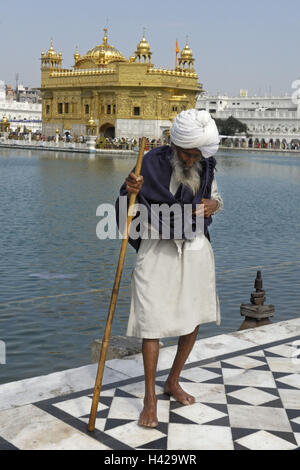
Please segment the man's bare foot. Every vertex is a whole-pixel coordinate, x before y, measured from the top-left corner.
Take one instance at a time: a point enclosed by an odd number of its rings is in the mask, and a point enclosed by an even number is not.
[[[168,395],[173,397],[176,401],[183,404],[184,405],[191,405],[195,403],[195,397],[194,397],[190,395],[182,389],[179,383],[172,383],[167,381],[165,384],[164,389],[164,393]]]
[[[138,424],[141,426],[152,428],[156,428],[158,426],[157,409],[157,401],[156,397],[154,398],[145,398],[144,401],[144,408],[140,415],[140,418]]]

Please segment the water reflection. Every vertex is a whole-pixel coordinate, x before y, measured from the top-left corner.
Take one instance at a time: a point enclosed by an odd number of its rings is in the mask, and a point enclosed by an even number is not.
[[[0,383],[80,366],[90,362],[90,342],[103,334],[120,247],[120,240],[101,241],[96,238],[97,208],[103,202],[114,203],[120,186],[135,163],[135,158],[98,158],[91,162],[86,155],[57,152],[15,151],[3,148],[0,152],[0,260],[0,339],[7,343],[7,366],[0,368]],[[212,324],[202,326],[200,336],[209,336],[238,329],[242,322],[239,310],[240,304],[248,302],[258,268],[262,269],[268,302],[276,305],[275,321],[284,320],[298,316],[300,300],[300,247],[299,236],[300,222],[297,210],[300,204],[299,180],[300,176],[300,157],[244,153],[231,155],[220,153],[217,158],[218,163],[216,176],[225,204],[224,212],[215,218],[210,232],[215,255],[218,290],[221,304],[222,324],[219,328]],[[135,261],[135,254],[132,248],[128,249],[112,333],[125,335],[130,301],[130,280]]]

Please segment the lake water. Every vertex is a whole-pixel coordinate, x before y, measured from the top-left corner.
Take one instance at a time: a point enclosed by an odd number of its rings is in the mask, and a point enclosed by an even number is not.
[[[135,164],[135,159],[123,159],[99,158],[90,162],[86,156],[48,152],[7,150],[1,149],[0,156],[0,338],[6,345],[6,365],[0,365],[0,383],[4,383],[84,365],[90,363],[90,343],[103,335],[120,246],[119,240],[101,241],[96,237],[96,227],[99,220],[96,216],[97,207],[102,203],[114,203],[123,180]],[[214,323],[202,326],[199,337],[206,337],[238,330],[243,320],[240,314],[240,303],[248,303],[258,268],[262,271],[268,302],[276,306],[274,322],[298,317],[300,307],[300,156],[263,153],[226,153],[217,155],[218,167],[217,182],[225,204],[225,210],[215,217],[210,231],[216,262],[217,286],[221,306],[222,324],[219,328]],[[130,302],[130,277],[135,261],[135,252],[129,247],[113,326],[112,335],[125,335]],[[175,339],[168,339],[165,344],[173,344]]]

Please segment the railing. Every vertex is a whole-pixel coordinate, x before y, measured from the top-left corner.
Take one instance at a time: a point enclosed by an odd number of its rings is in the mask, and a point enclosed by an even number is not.
[[[176,76],[180,76],[190,78],[198,78],[198,75],[194,72],[188,69],[178,70],[171,70],[159,68],[151,68],[148,70],[148,74],[156,74]]]
[[[16,102],[18,101],[6,101],[2,103],[0,103],[1,107],[1,112],[4,113],[8,110],[27,111],[41,112],[42,106],[42,104],[40,103]]]
[[[228,118],[232,116],[236,118],[245,119],[278,119],[282,118],[289,119],[299,119],[300,115],[295,111],[265,111],[253,110],[249,111],[239,110],[226,110],[217,112],[217,117],[222,119],[223,118]]]
[[[27,139],[26,140],[18,139],[20,140],[12,139],[8,139],[0,138],[0,144],[10,145],[15,146],[41,147],[56,148],[82,149],[86,149],[88,148],[86,144],[86,143],[65,142],[61,141],[57,143],[53,141],[39,141],[33,140],[31,141]]]
[[[28,139],[24,140],[20,139],[5,139],[4,137],[0,138],[0,144],[16,146],[55,148],[75,149],[76,150],[88,150],[87,142],[75,142],[73,139],[69,142],[60,141],[56,143],[55,141],[39,140],[40,141],[34,140],[29,141]],[[95,148],[102,150],[123,150],[134,151],[138,149],[138,141],[129,141],[127,142],[113,142],[97,143]],[[146,150],[150,150],[161,146],[166,144],[165,142],[157,141],[153,141],[151,142],[147,142],[146,146]]]
[[[103,69],[83,69],[75,70],[55,71],[50,73],[50,77],[56,78],[59,77],[77,76],[88,75],[96,75],[115,74],[117,70],[110,68],[105,68]]]

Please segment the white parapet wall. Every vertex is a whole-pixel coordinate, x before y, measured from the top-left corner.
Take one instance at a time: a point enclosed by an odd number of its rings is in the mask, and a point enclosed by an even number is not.
[[[72,124],[71,128],[66,128],[63,123],[62,120],[61,122],[51,123],[43,122],[42,129],[42,134],[47,137],[51,137],[56,135],[56,130],[58,129],[60,135],[63,135],[66,131],[70,132],[72,136],[82,136],[86,135],[86,125],[84,124]]]
[[[173,123],[169,120],[153,120],[131,119],[116,119],[116,137],[123,138],[133,138],[137,139],[144,136],[150,139],[162,139],[164,131],[169,130]]]

